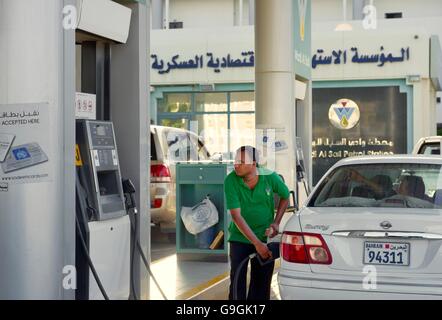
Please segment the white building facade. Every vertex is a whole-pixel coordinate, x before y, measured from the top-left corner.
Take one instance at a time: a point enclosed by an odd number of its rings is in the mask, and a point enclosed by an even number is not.
[[[436,134],[437,123],[442,123],[440,96],[442,81],[442,56],[439,40],[442,36],[442,2],[427,0],[424,7],[417,1],[368,1],[312,0],[312,42],[311,57],[297,57],[312,65],[312,89],[298,78],[296,91],[297,128],[303,126],[306,118],[302,114],[311,104],[313,130],[310,143],[313,165],[313,185],[330,166],[343,157],[360,154],[410,153],[413,145],[420,137]],[[192,0],[152,0],[151,65],[151,115],[157,124],[178,126],[188,129],[194,120],[212,152],[230,153],[241,145],[255,143],[252,132],[255,128],[254,105],[254,0],[218,0],[214,1]],[[343,98],[356,111],[351,114],[340,114],[339,104]],[[343,27],[351,31],[335,31]],[[337,116],[337,125],[332,124]]]

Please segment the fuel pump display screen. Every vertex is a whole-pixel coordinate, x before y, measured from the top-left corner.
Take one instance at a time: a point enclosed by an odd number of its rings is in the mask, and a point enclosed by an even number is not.
[[[113,136],[113,132],[111,124],[107,123],[90,123],[90,131],[92,143],[93,148],[114,148],[115,144]]]
[[[105,136],[106,134],[106,130],[104,126],[97,125],[96,128],[96,134],[99,136]]]

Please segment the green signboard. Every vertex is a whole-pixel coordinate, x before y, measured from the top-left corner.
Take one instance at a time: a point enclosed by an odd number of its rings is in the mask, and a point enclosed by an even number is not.
[[[306,79],[311,79],[311,0],[294,0],[294,34],[295,40],[294,44],[295,48],[294,56],[295,62],[295,73]]]

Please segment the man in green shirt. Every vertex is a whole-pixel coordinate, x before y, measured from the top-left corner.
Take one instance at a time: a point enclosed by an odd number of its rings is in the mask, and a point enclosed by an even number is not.
[[[225,179],[224,186],[227,208],[231,212],[232,222],[229,227],[230,263],[231,267],[230,276],[231,281],[229,295],[229,299],[233,300],[233,282],[238,271],[239,279],[237,285],[237,297],[241,300],[246,300],[246,285],[247,265],[239,268],[242,261],[252,254],[257,253],[265,260],[271,258],[272,254],[266,245],[267,237],[272,238],[278,234],[280,222],[288,204],[289,190],[282,180],[276,173],[258,166],[259,159],[257,150],[250,146],[243,146],[236,151],[234,170]],[[247,300],[269,300],[274,262],[261,266],[256,259],[251,259],[251,275],[249,291]],[[274,192],[281,198],[275,218],[274,207]]]

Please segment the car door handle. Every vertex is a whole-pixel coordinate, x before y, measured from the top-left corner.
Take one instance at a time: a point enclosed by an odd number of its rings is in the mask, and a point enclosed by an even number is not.
[[[442,240],[442,235],[440,234],[429,233],[417,232],[406,232],[384,231],[336,231],[331,233],[334,236],[340,237],[357,238],[397,238],[416,239],[433,240]]]

